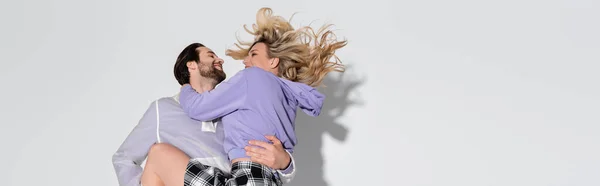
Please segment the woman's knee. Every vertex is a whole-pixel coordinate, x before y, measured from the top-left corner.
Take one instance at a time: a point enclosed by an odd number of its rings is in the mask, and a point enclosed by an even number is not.
[[[177,148],[172,145],[164,143],[156,143],[150,147],[150,151],[148,151],[148,156],[159,156],[163,154],[166,154],[173,153],[174,150],[178,150]]]
[[[149,151],[148,156],[149,159],[164,157],[178,157],[180,156],[187,157],[187,155],[177,148],[172,145],[164,143],[157,143],[153,145],[152,145]]]
[[[183,152],[176,147],[169,144],[158,143],[151,146],[148,155],[148,159],[146,163],[146,168],[152,172],[163,182],[167,185],[183,185],[183,180],[185,173],[186,168],[189,161],[189,157]],[[149,180],[153,176],[147,175],[151,177],[145,178]]]
[[[172,145],[164,143],[157,143],[153,145],[152,145],[149,151],[149,154],[153,154],[162,153],[170,151],[174,148],[176,148],[172,146]]]

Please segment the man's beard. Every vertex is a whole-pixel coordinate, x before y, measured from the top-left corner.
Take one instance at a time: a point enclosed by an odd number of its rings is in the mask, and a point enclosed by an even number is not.
[[[226,74],[222,71],[216,68],[212,65],[207,65],[199,63],[199,71],[200,75],[206,78],[212,79],[216,81],[217,84],[220,83],[226,79]]]

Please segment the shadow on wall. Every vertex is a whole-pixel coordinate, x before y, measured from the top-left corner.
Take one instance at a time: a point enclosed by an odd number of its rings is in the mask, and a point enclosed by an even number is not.
[[[320,88],[318,90],[326,96],[321,114],[317,117],[310,117],[298,109],[295,128],[298,139],[298,143],[295,148],[293,155],[295,159],[297,167],[297,172],[293,181],[287,185],[296,186],[327,186],[328,184],[324,177],[324,164],[325,162],[322,148],[324,135],[329,135],[335,139],[344,142],[350,130],[337,120],[344,116],[346,110],[353,107],[363,105],[361,98],[353,99],[349,97],[361,85],[367,80],[363,77],[359,77],[351,71],[352,69],[350,65],[346,65],[346,70],[344,73],[334,72],[330,73],[323,82],[326,87]]]

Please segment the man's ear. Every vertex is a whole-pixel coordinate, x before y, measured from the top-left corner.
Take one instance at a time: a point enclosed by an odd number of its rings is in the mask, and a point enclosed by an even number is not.
[[[270,65],[269,67],[273,69],[278,67],[279,63],[279,58],[271,58],[270,61]]]
[[[188,61],[186,64],[186,65],[188,68],[193,70],[197,69],[198,65],[195,61]]]

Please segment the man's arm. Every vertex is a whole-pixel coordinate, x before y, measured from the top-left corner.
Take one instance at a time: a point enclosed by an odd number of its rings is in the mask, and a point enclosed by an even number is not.
[[[138,125],[133,129],[115,153],[112,158],[113,165],[117,176],[118,181],[120,186],[139,186],[141,177],[143,170],[141,166],[142,162],[146,159],[149,149],[157,141],[156,130],[156,102],[153,102],[139,121]]]
[[[295,176],[296,172],[295,163],[294,159],[292,155],[289,151],[285,151],[288,153],[291,160],[290,165],[289,163],[288,167],[283,170],[277,170],[277,171],[281,177],[281,180],[284,184],[289,183],[292,181]]]
[[[257,140],[250,140],[248,145],[245,149],[248,156],[250,156],[252,161],[265,165],[272,168],[276,170],[281,177],[281,181],[284,183],[289,183],[294,177],[296,173],[295,168],[295,162],[293,157],[291,153],[283,148],[283,146],[280,140],[274,136],[264,136],[272,142],[273,144]]]
[[[209,121],[226,115],[240,108],[243,104],[246,98],[247,86],[246,76],[245,78],[246,71],[240,71],[227,82],[223,82],[215,89],[201,93],[196,92],[189,84],[184,85],[181,90],[179,100],[181,106],[190,118],[202,121]]]

